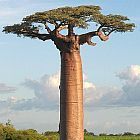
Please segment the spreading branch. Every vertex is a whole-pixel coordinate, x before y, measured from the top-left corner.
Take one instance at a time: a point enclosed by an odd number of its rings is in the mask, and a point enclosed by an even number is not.
[[[63,35],[59,33],[59,30],[56,30],[55,33],[55,35],[57,38],[66,42],[70,42],[70,38],[67,36]]]
[[[33,38],[37,38],[44,41],[47,40],[51,39],[51,35],[49,34],[41,34],[39,33],[39,29],[36,27],[32,26],[28,24],[28,27],[26,23],[23,23],[19,24],[15,24],[12,26],[8,26],[4,27],[4,28],[3,32],[8,33],[18,34],[16,35],[20,37],[21,36]]]
[[[49,34],[41,34],[33,32],[30,32],[22,31],[19,36],[22,34],[24,36],[33,38],[37,38],[43,41],[49,40],[52,39],[51,35]]]
[[[43,34],[31,33],[31,35],[30,33],[31,37],[40,39],[40,40],[44,41],[52,39],[51,35],[49,34]]]
[[[106,35],[108,36],[117,29],[113,29]]]
[[[125,16],[119,15],[111,15],[113,14],[107,15],[103,15],[101,12],[101,8],[98,6],[89,5],[91,6],[87,6],[82,5],[84,6],[70,7],[63,7],[47,11],[42,12],[38,12],[34,14],[25,17],[20,24],[15,24],[12,26],[5,26],[3,32],[16,34],[19,36],[24,35],[22,36],[33,38],[37,38],[42,40],[46,40],[51,39],[54,41],[54,37],[55,38],[59,39],[65,42],[69,42],[71,41],[70,37],[75,36],[74,30],[73,30],[75,27],[80,28],[86,29],[86,28],[91,25],[88,23],[93,22],[94,22],[99,25],[100,25],[96,31],[94,31],[87,33],[79,35],[79,44],[81,45],[85,43],[87,43],[90,45],[97,45],[91,41],[92,37],[97,36],[103,41],[104,41],[108,40],[108,36],[113,32],[115,31],[115,33],[120,32],[131,32],[134,30],[135,24],[133,23],[128,23],[129,19]],[[39,24],[43,24],[48,33],[49,34],[40,34],[40,30],[42,30],[42,25]],[[59,32],[64,29],[68,29],[68,33],[67,35],[63,35]],[[47,24],[51,24],[55,26],[55,30],[51,30]]]
[[[101,40],[102,41],[106,41],[110,38],[109,37],[108,35],[104,35],[101,31],[97,33],[97,34]]]
[[[45,29],[46,29],[48,33],[51,33],[51,30],[47,24],[48,23],[43,24],[45,25]]]
[[[68,29],[68,25],[63,25],[65,26],[60,25],[62,26],[60,26],[56,29],[59,33],[61,30]]]
[[[94,32],[90,32],[83,34],[79,35],[79,44],[82,45],[86,43],[89,45],[95,46],[96,44],[97,43],[93,43],[91,40],[93,36],[97,36],[97,31],[92,31]]]
[[[66,42],[70,42],[70,38],[68,36],[64,35],[63,35],[59,32],[65,29],[68,29],[68,25],[63,25],[65,24],[61,23],[56,27],[55,28],[51,33],[51,34],[59,39],[60,39]]]
[[[101,31],[101,30],[105,25],[106,24],[101,24],[97,30],[97,32]]]

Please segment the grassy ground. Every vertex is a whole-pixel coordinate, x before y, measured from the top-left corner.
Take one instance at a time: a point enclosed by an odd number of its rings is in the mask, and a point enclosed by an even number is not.
[[[93,136],[95,137],[91,136],[85,136],[84,140],[140,140],[140,136]],[[59,140],[59,138],[57,137],[50,137],[52,136],[48,137],[48,140]]]
[[[85,140],[140,140],[140,136],[93,136],[95,137],[91,136],[85,136]]]
[[[49,131],[44,132],[46,133],[40,134],[35,130],[33,129],[21,130],[16,130],[13,126],[13,125],[8,122],[4,125],[5,124],[0,124],[0,140],[60,140],[59,135],[59,133],[57,132]],[[86,131],[85,133],[85,137],[84,140],[140,140],[140,133],[136,135],[132,134],[134,133],[127,132],[122,135],[124,136],[108,136],[101,134],[103,135],[99,134],[102,136],[93,136],[93,133],[90,133]]]
[[[84,140],[140,140],[140,136],[85,136]],[[52,135],[48,137],[48,140],[59,140],[58,136],[55,135],[55,136]]]

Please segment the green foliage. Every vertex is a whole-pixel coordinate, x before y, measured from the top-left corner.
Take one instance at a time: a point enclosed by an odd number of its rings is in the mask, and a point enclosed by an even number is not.
[[[35,27],[35,26],[28,22],[23,22],[20,24],[15,24],[12,26],[8,26],[4,27],[4,28],[3,32],[8,33],[18,34],[16,35],[19,37],[21,37],[21,35],[29,37],[34,38],[33,33],[38,33],[39,31],[39,27]]]
[[[92,137],[86,137],[85,140],[140,140],[140,137],[136,136],[96,136]]]
[[[85,128],[84,130],[84,135],[87,136],[92,136],[90,137],[94,136],[94,133],[92,132],[88,132]]]
[[[130,132],[126,132],[122,135],[125,136],[129,136],[136,135]]]
[[[49,140],[47,137],[38,133],[37,132],[37,131],[32,129],[24,130],[17,130],[12,126],[14,125],[10,125],[6,123],[6,125],[0,124],[0,140]]]
[[[107,136],[107,134],[106,133],[103,133],[99,134],[99,136]]]
[[[100,15],[100,7],[98,6],[80,6],[76,7],[64,7],[51,10],[42,12],[38,12],[32,15],[28,16],[24,18],[23,17],[23,21],[28,22],[33,22],[42,23],[47,21],[49,23],[53,24],[57,26],[58,23],[61,23],[66,25],[70,24],[76,27],[86,28],[88,26],[87,21],[90,21],[92,15]]]
[[[37,36],[40,31],[40,30],[45,29],[47,23],[52,24],[54,25],[55,29],[56,29],[61,26],[70,25],[73,27],[86,28],[91,24],[88,23],[93,22],[94,22],[98,24],[102,27],[102,31],[106,34],[109,34],[114,31],[117,32],[122,32],[133,31],[135,26],[135,24],[133,23],[128,23],[129,19],[125,16],[119,15],[113,15],[111,14],[107,15],[103,15],[101,12],[101,8],[98,6],[88,5],[90,6],[86,6],[82,5],[84,6],[70,7],[63,7],[42,12],[38,12],[36,13],[25,17],[20,24],[15,24],[11,26],[5,26],[3,32],[7,33],[11,33],[16,34],[19,36],[23,35],[24,36],[32,38],[36,38],[39,36]]]
[[[8,120],[5,125],[8,126],[13,127],[11,120],[8,119]]]
[[[52,131],[47,131],[43,134],[46,136],[54,135],[58,136],[60,134],[58,132]]]
[[[50,140],[58,140],[59,138],[59,133],[57,132],[51,131],[47,131],[44,133],[44,137],[45,136]]]
[[[59,140],[59,133],[57,132],[48,131],[43,134],[42,135],[37,132],[37,131],[33,129],[21,130],[16,130],[13,126],[13,125],[6,125],[0,124],[0,140]],[[108,134],[97,136],[93,136],[91,132],[91,135],[90,132],[88,132],[85,128],[85,133],[84,140],[140,140],[140,138],[139,134],[135,134],[135,136],[133,133],[129,132],[125,132],[124,134],[116,135],[106,135]],[[9,123],[11,124],[11,122]]]

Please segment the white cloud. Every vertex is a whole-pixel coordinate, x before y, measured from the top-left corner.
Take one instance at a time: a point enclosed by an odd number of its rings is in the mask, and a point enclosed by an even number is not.
[[[23,85],[28,88],[32,90],[33,90],[35,98],[34,96],[34,98],[25,100],[26,99],[19,100],[14,104],[12,108],[18,110],[23,110],[38,109],[45,110],[54,109],[58,109],[59,103],[59,74],[55,74],[50,76],[48,75],[43,75],[39,81],[28,79],[26,79],[24,83],[21,85]]]
[[[28,79],[27,78],[23,84],[24,86],[29,88],[32,90],[33,90],[35,97],[31,99],[26,99],[28,100],[23,99],[16,102],[17,103],[13,105],[13,109],[22,110],[39,109],[39,110],[58,109],[59,105],[59,73],[49,76],[49,75],[43,75],[39,81]],[[113,87],[98,87],[93,84],[93,83],[88,81],[87,78],[84,78],[84,105],[89,108],[94,106],[111,106],[115,104],[117,104],[118,100],[119,100],[122,93],[119,88]]]
[[[100,128],[100,133],[105,133],[109,134],[114,133],[112,134],[119,133],[130,132],[135,133],[139,133],[139,128],[138,130],[140,123],[136,122],[138,121],[124,120],[117,121],[113,120],[109,120],[111,121],[106,121],[101,123],[97,123],[96,126],[98,128]]]
[[[84,89],[85,106],[90,107],[95,107],[108,106],[112,106],[117,105],[117,103],[122,95],[122,93],[120,89],[115,87],[98,87],[94,88],[90,88]]]
[[[140,106],[140,101],[139,103],[140,99],[140,66],[138,65],[133,65],[129,67],[128,67],[123,71],[116,75],[118,76],[118,77],[124,81],[124,83],[122,87],[123,93],[121,104],[128,106]]]
[[[85,128],[88,128],[88,130],[97,133],[122,133],[126,131],[138,132],[139,130],[137,129],[140,124],[136,122],[139,120],[139,116],[138,107],[136,112],[128,111],[131,108],[125,107],[127,108],[121,108],[127,106],[132,107],[131,110],[135,107],[140,105],[139,100],[140,102],[140,84],[139,73],[140,67],[137,65],[132,65],[116,75],[123,81],[122,87],[106,87],[96,86],[93,82],[89,82],[87,78],[84,78],[84,98],[85,112],[86,110],[85,117]],[[22,85],[29,89],[33,91],[34,97],[30,99],[22,99],[18,100],[17,97],[11,96],[6,100],[0,101],[0,111],[1,109],[0,116],[1,120],[5,121],[9,119],[12,119],[14,123],[17,128],[22,128],[22,129],[31,127],[36,129],[37,127],[41,132],[47,129],[51,128],[53,129],[57,128],[59,120],[59,113],[55,114],[56,118],[54,119],[56,124],[49,123],[49,121],[42,122],[35,121],[39,118],[41,118],[40,120],[44,120],[44,117],[41,116],[47,116],[49,120],[50,116],[59,109],[59,73],[52,75],[46,75],[42,76],[39,80],[26,79]],[[32,121],[33,111],[36,116]],[[44,122],[49,127],[42,126]],[[30,117],[29,121],[24,121]],[[52,112],[48,115],[47,112]],[[101,117],[105,114],[104,118]],[[94,117],[94,123],[92,121]],[[87,113],[90,112],[90,115]],[[115,107],[117,108],[110,108]]]
[[[10,102],[15,103],[16,103],[16,102],[18,99],[16,97],[12,96],[9,98]]]
[[[134,79],[134,81],[138,79],[139,81],[140,79],[140,66],[138,65],[131,65],[131,66],[126,68],[126,69],[116,75],[121,79],[125,80],[129,81],[127,80],[133,81]]]
[[[8,106],[7,101],[1,101],[0,99],[0,109],[6,108]]]
[[[59,103],[59,83],[60,76],[59,78],[59,73],[52,75],[43,75],[39,81],[28,79],[26,79],[24,83],[22,85],[33,90],[35,97],[31,99],[27,99],[27,100],[24,99],[17,101],[17,103],[13,105],[13,109],[22,110],[38,109],[42,110],[54,109],[58,109]],[[117,93],[115,88],[97,87],[91,82],[88,81],[87,78],[84,78],[84,98],[85,106],[89,107],[95,105],[97,106],[100,105],[107,103],[108,104],[116,100],[118,97]],[[111,94],[113,90],[114,94]],[[110,99],[109,101],[106,99]],[[103,103],[100,102],[102,101]]]
[[[0,83],[0,94],[11,93],[15,92],[16,90],[16,88],[11,86],[9,86],[3,83]]]
[[[122,87],[112,87],[108,86],[105,87],[97,86],[91,82],[89,82],[87,78],[84,78],[84,103],[85,107],[89,108],[96,107],[100,107],[127,106],[140,106],[140,66],[136,65],[132,65],[116,75],[119,77],[122,81],[123,79],[123,83]],[[15,110],[27,110],[36,109],[41,110],[58,109],[59,107],[59,73],[52,75],[45,75],[40,78],[40,80],[36,80],[26,79],[24,83],[21,84],[32,90],[34,94],[34,97],[30,99],[23,99],[19,100],[14,97],[10,97],[11,108]],[[1,92],[4,91],[14,91],[15,89],[10,87],[2,86],[1,84]]]
[[[85,89],[85,105],[90,107],[94,106],[105,106],[109,107],[116,106],[123,106],[121,107],[128,106],[140,106],[140,70],[140,66],[138,65],[131,65],[121,72],[117,74],[117,76],[123,83],[122,87],[99,87],[89,88]]]

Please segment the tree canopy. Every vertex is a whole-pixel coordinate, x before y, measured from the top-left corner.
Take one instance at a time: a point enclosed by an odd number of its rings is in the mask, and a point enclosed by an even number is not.
[[[24,35],[22,36],[33,38],[37,38],[44,41],[49,39],[53,40],[52,36],[56,36],[62,38],[66,40],[66,36],[57,33],[66,28],[68,31],[68,36],[72,35],[74,33],[73,28],[77,27],[80,28],[88,28],[89,25],[90,27],[90,23],[93,22],[97,24],[98,25],[95,30],[97,32],[101,31],[102,32],[107,36],[113,32],[132,32],[134,29],[135,25],[136,24],[127,22],[129,21],[128,17],[120,15],[113,15],[111,14],[107,15],[103,15],[101,12],[101,8],[98,6],[88,5],[90,6],[86,6],[82,5],[84,6],[70,7],[64,7],[46,11],[42,12],[37,12],[34,14],[27,16],[23,19],[21,23],[12,25],[13,26],[5,26],[3,30],[3,32],[16,34],[19,36]]]

